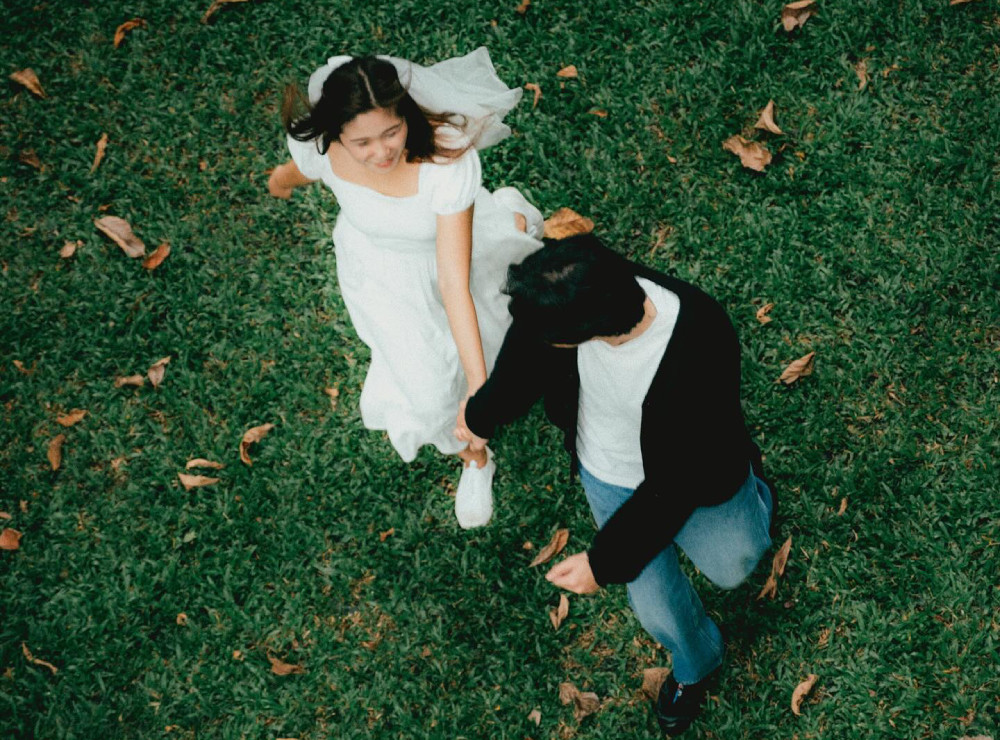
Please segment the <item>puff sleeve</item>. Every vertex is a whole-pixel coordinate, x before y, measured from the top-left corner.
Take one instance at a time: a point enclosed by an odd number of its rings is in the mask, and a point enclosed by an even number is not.
[[[473,204],[481,186],[482,174],[479,156],[475,149],[470,147],[461,157],[447,164],[430,164],[433,174],[431,183],[432,191],[430,201],[432,211],[439,215],[451,215],[465,210]]]
[[[321,180],[328,166],[327,156],[319,152],[316,140],[299,141],[287,135],[287,144],[291,157],[301,173],[310,180]]]

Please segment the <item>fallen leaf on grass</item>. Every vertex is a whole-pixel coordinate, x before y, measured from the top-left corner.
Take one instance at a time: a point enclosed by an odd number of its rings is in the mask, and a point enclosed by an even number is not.
[[[81,240],[74,241],[76,242],[67,241],[59,251],[59,256],[64,259],[72,257],[77,249],[84,244]]]
[[[162,384],[165,373],[165,366],[170,363],[171,357],[167,356],[154,363],[148,370],[146,374],[155,390]]]
[[[19,507],[21,512],[26,514],[28,511],[28,502],[25,500],[20,500],[19,503]]]
[[[863,90],[868,85],[869,79],[867,69],[867,59],[862,59],[854,66],[854,70],[858,79],[858,90]]]
[[[846,512],[848,504],[848,498],[844,497],[841,502],[837,514],[838,516],[842,516]]]
[[[541,720],[541,714],[540,710],[536,708],[531,711],[527,716],[528,721],[535,722],[536,726],[540,726]]]
[[[757,597],[758,601],[766,596],[773,599],[776,594],[777,579],[783,575],[787,562],[792,542],[792,538],[790,535],[778,552],[774,555],[771,571],[764,586]]]
[[[33,374],[35,370],[35,365],[34,363],[30,369],[26,368],[22,361],[18,360],[14,360],[12,364],[13,364],[18,371],[27,376],[29,376]]]
[[[63,427],[70,427],[78,423],[87,415],[87,411],[82,409],[73,409],[68,413],[57,417],[56,421]]]
[[[950,0],[952,1],[948,4],[951,6],[960,4],[964,4],[973,1],[971,0]],[[977,738],[973,738],[972,740],[977,740]]]
[[[781,374],[776,382],[781,382],[788,386],[798,380],[799,378],[811,375],[814,369],[814,362],[815,352],[811,352],[790,363]]]
[[[34,150],[26,150],[19,153],[19,161],[37,170],[41,171],[45,168]]]
[[[33,94],[44,99],[46,95],[35,72],[30,67],[10,74],[9,78],[25,87]]]
[[[818,674],[809,674],[809,676],[794,689],[791,700],[791,711],[797,716],[801,716],[801,712],[800,707],[803,700],[813,687],[818,678]]]
[[[526,89],[533,92],[533,110],[537,105],[542,96],[542,92],[539,85],[535,83],[528,83],[524,85],[525,90]]]
[[[232,653],[232,658],[239,661],[243,661],[245,659],[242,650],[234,650]]]
[[[594,228],[594,222],[568,208],[560,208],[544,221],[544,236],[553,239],[561,239],[572,236],[590,233]]]
[[[380,542],[384,542],[388,537],[393,535],[395,531],[393,526],[386,531],[380,532],[379,537]]]
[[[594,109],[587,112],[590,114],[601,118],[605,118],[608,116],[608,112],[602,109]]]
[[[339,389],[335,387],[328,387],[324,389],[324,393],[329,396],[332,410],[336,410],[339,393]]]
[[[557,76],[563,78],[578,78],[578,71],[575,65],[571,64],[561,69],[557,72]]]
[[[22,536],[21,532],[15,529],[5,528],[0,533],[0,549],[13,551],[19,549],[19,542]]]
[[[271,669],[272,673],[282,676],[293,674],[302,674],[306,671],[303,666],[295,664],[289,664],[282,661],[272,655],[267,656],[271,664]]]
[[[135,374],[137,375],[125,376],[120,376],[116,377],[114,385],[118,388],[128,385],[129,386],[135,386],[139,387],[143,386],[145,382],[145,378],[141,375]]]
[[[168,242],[163,242],[148,256],[143,260],[142,265],[147,270],[151,271],[157,268],[167,257],[170,253],[170,247]]]
[[[93,173],[97,169],[104,157],[108,142],[108,135],[103,132],[96,145],[96,149],[94,158],[90,172]]]
[[[95,225],[99,230],[110,238],[131,258],[142,257],[145,253],[145,245],[139,238],[135,236],[128,222],[117,216],[106,216],[94,221]]]
[[[5,511],[0,511],[0,519],[5,520],[11,520],[13,516],[9,513]]]
[[[551,609],[549,613],[550,620],[555,630],[558,630],[561,624],[568,615],[569,607],[569,600],[565,594],[560,594],[559,606]]]
[[[262,425],[251,428],[245,432],[241,441],[239,449],[239,453],[241,461],[248,465],[252,465],[252,461],[248,454],[248,449],[250,445],[259,441],[265,437],[274,426],[274,424],[267,423]]]
[[[210,17],[218,11],[223,5],[239,2],[244,2],[247,0],[213,0],[213,1],[201,19],[201,23],[207,23]]]
[[[50,669],[54,675],[59,671],[54,665],[46,661],[35,658],[25,643],[22,643],[22,649],[24,656],[28,662]]]
[[[772,321],[772,318],[767,315],[774,308],[775,304],[773,303],[768,303],[758,309],[755,315],[758,322],[763,325]]]
[[[47,450],[47,458],[53,471],[57,471],[61,465],[62,457],[62,447],[66,438],[64,434],[59,434],[49,442]]]
[[[758,119],[754,126],[755,128],[765,130],[778,135],[783,135],[784,132],[778,127],[774,120],[774,102],[772,98],[767,104],[764,109],[760,111]]]
[[[182,612],[177,614],[175,621],[178,626],[186,626],[188,623],[188,618],[186,614]]]
[[[570,703],[574,703],[574,717],[578,721],[591,714],[599,709],[600,703],[598,696],[593,692],[580,692],[573,683],[565,682],[560,684],[559,689],[559,696],[561,703],[565,705]]]
[[[189,470],[196,467],[200,467],[216,469],[224,469],[224,464],[206,459],[201,458],[197,458],[188,461],[184,467]]]
[[[189,491],[195,488],[214,484],[219,482],[220,478],[209,477],[201,475],[191,475],[178,473],[178,476],[185,490]]]
[[[529,567],[533,567],[546,562],[561,551],[567,545],[569,534],[569,529],[564,528],[556,531],[549,543],[541,549],[531,562]]]
[[[655,701],[662,685],[672,670],[666,667],[656,667],[644,669],[643,674],[642,692],[651,700]]]
[[[142,27],[146,27],[146,20],[137,17],[127,21],[118,26],[115,32],[113,45],[115,49],[119,48],[127,33],[136,28]]]
[[[515,8],[515,12],[524,15],[528,9],[531,4],[532,0],[521,0],[520,4]]]
[[[772,159],[770,151],[760,143],[750,141],[739,135],[733,135],[723,142],[723,149],[737,155],[740,159],[742,166],[762,173]]]
[[[781,20],[785,31],[790,32],[803,26],[808,19],[817,12],[816,4],[816,0],[799,0],[784,6],[781,13]]]

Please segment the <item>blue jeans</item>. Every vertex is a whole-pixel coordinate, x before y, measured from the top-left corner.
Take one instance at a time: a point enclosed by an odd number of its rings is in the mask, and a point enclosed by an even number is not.
[[[698,596],[679,566],[676,546],[680,547],[700,571],[712,582],[724,589],[734,589],[748,577],[771,544],[769,532],[772,504],[771,494],[766,484],[751,473],[732,499],[720,505],[697,508],[668,547],[661,551],[627,587],[629,600],[640,623],[651,636],[672,652],[674,678],[680,683],[691,684],[701,680],[721,664],[725,646],[718,628],[707,615]],[[601,527],[635,490],[613,485],[597,479],[580,465],[580,478],[597,525]]]

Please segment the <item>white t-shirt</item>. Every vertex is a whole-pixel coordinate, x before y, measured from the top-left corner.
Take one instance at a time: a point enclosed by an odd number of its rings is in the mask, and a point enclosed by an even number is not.
[[[640,442],[642,405],[671,337],[679,314],[680,302],[676,294],[644,278],[635,278],[657,310],[654,320],[641,335],[617,347],[595,338],[580,345],[577,350],[580,384],[576,452],[584,468],[599,479],[608,483],[634,489],[645,479]]]

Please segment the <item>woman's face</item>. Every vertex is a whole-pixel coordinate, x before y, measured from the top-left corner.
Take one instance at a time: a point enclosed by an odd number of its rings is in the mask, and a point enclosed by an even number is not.
[[[383,174],[391,171],[398,165],[404,152],[407,135],[407,122],[392,110],[381,108],[377,108],[360,114],[342,127],[340,138],[341,143],[354,160],[373,172]]]

